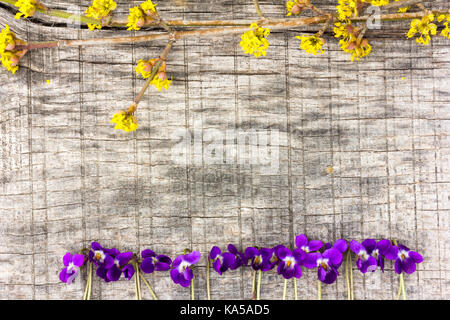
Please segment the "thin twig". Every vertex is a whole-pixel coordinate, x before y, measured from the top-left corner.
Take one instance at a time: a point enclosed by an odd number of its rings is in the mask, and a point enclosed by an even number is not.
[[[15,50],[29,50],[39,48],[91,46],[95,46],[111,44],[136,43],[167,39],[178,40],[193,37],[197,38],[204,37],[214,37],[242,33],[248,30],[248,25],[243,26],[223,27],[185,31],[175,31],[171,34],[163,33],[136,36],[118,37],[78,40],[63,40],[43,42],[31,42],[25,45],[16,45]],[[328,15],[307,18],[279,19],[270,19],[265,23],[265,27],[275,30],[284,30],[295,27],[318,24],[324,22],[328,19]],[[421,12],[407,13],[396,13],[380,15],[380,20],[386,21],[401,20],[408,20],[421,17],[425,14]],[[362,16],[350,20],[356,22],[362,22],[372,17],[370,16]],[[437,10],[432,13],[441,14],[450,13],[450,10]]]
[[[256,10],[257,13],[260,18],[264,19],[263,13],[262,12],[260,8],[259,2],[258,0],[254,0],[254,3]]]
[[[153,67],[152,71],[149,77],[142,88],[137,97],[136,97],[134,102],[136,106],[137,107],[145,92],[148,87],[153,79],[159,71],[159,69],[164,60],[166,59],[174,41],[170,40],[167,44],[163,52],[160,57],[160,58]]]

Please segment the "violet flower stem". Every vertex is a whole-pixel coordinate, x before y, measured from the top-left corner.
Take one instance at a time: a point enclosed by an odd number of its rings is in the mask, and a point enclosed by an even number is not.
[[[294,278],[294,300],[298,300],[298,293],[297,282],[297,278]]]
[[[322,289],[321,285],[321,281],[319,279],[318,282],[318,300],[322,300],[322,292],[321,288]]]
[[[91,299],[92,287],[92,279],[93,269],[93,265],[94,264],[90,263],[89,268],[88,285],[89,283],[88,291],[87,295],[86,300],[90,300]]]
[[[347,299],[350,300],[351,300],[350,282],[349,275],[349,263],[350,251],[347,252],[346,262],[345,275],[346,275],[347,293]]]
[[[192,278],[191,281],[191,300],[195,300],[195,293],[194,282],[194,278]]]
[[[87,296],[89,288],[89,273],[90,263],[88,260],[87,265],[88,263],[87,272],[87,277],[85,289],[83,297],[82,301],[83,300],[87,300]]]
[[[260,269],[258,272],[258,281],[257,285],[256,300],[260,300],[260,296],[261,282],[262,271]]]
[[[133,262],[135,270],[135,284],[136,300],[142,300],[141,297],[140,280],[140,274],[138,265],[135,261],[134,263]]]
[[[211,300],[210,291],[210,260],[208,256],[207,259],[206,273],[206,277],[207,295],[207,300]]]
[[[145,278],[141,272],[140,271],[139,275],[141,279],[142,279],[144,283],[147,287],[152,295],[154,300],[159,300],[155,292],[152,287],[151,287],[149,283]]]
[[[350,270],[349,268],[350,276],[350,288],[351,300],[354,300],[354,291],[353,274],[353,268],[352,257],[350,253],[349,258],[349,262]]]
[[[253,274],[252,287],[252,300],[255,300],[256,296],[256,273],[257,275],[256,269]]]
[[[284,283],[283,294],[283,298],[281,299],[286,300],[287,286],[287,279],[284,279]]]
[[[406,300],[406,293],[405,288],[404,281],[403,270],[399,277],[399,288],[397,296],[397,300],[400,300],[400,296],[402,295],[403,300]],[[398,244],[396,240],[395,239],[391,242],[396,246],[398,246]]]

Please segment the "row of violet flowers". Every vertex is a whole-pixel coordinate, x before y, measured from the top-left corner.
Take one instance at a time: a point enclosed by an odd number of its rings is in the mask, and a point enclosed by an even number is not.
[[[356,266],[362,273],[373,272],[378,268],[384,273],[385,260],[395,260],[394,271],[401,276],[398,294],[398,299],[402,296],[406,299],[404,284],[403,273],[412,274],[416,269],[416,265],[424,260],[420,254],[395,241],[366,239],[360,243],[354,240],[348,242],[341,238],[333,244],[315,240],[310,240],[302,233],[295,238],[295,248],[291,249],[283,245],[278,245],[272,248],[248,247],[240,252],[233,244],[229,244],[225,253],[215,245],[211,250],[208,256],[207,277],[207,296],[210,300],[209,272],[211,267],[220,275],[229,270],[235,270],[241,267],[250,267],[253,271],[252,299],[260,300],[261,277],[263,272],[274,270],[285,279],[282,299],[286,299],[287,280],[294,279],[294,295],[297,300],[297,281],[302,275],[302,267],[309,269],[317,269],[318,283],[318,298],[321,299],[321,283],[330,284],[334,283],[339,275],[339,269],[346,255],[346,278],[348,299],[353,299],[352,253],[356,255]],[[191,287],[192,299],[194,299],[194,266],[200,261],[201,252],[185,250],[184,254],[178,256],[173,260],[165,255],[158,255],[150,249],[143,250],[139,256],[131,252],[121,252],[115,248],[105,248],[96,242],[92,242],[90,249],[83,249],[80,254],[66,253],[63,258],[64,267],[59,275],[61,281],[70,285],[79,274],[82,267],[86,266],[88,270],[88,275],[86,287],[83,299],[90,300],[92,283],[93,267],[96,266],[95,274],[106,282],[118,281],[121,277],[131,280],[134,275],[136,294],[136,298],[141,300],[140,285],[140,279],[144,282],[155,299],[159,299],[143,274],[150,274],[156,271],[169,271],[173,282],[184,287]]]

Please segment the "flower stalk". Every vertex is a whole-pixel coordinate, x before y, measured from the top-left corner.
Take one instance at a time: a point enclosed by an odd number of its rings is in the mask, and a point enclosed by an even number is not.
[[[254,5],[257,13],[260,18],[264,19],[264,17],[260,7],[259,2],[258,0],[254,0]]]
[[[134,102],[137,109],[137,106],[141,100],[146,90],[149,86],[151,82],[156,75],[163,62],[166,58],[171,48],[174,41],[175,40],[170,40],[167,44],[163,52],[160,57],[159,62],[158,60],[153,68],[150,76],[145,83],[138,95],[135,99]]]
[[[210,291],[210,259],[208,255],[207,257],[206,273],[206,277],[207,295],[207,299],[210,300],[211,300]]]
[[[136,274],[135,275],[135,284],[136,300],[142,300],[141,296],[140,279],[140,275],[139,268],[136,262],[133,262]]]
[[[297,278],[294,277],[293,279],[294,281],[294,300],[298,300],[298,293],[297,282]]]
[[[318,295],[318,300],[322,300],[322,289],[321,282],[320,280],[316,281],[318,282],[318,291],[317,289]]]
[[[144,283],[145,284],[152,295],[154,300],[159,300],[155,292],[152,287],[151,287],[149,283],[145,278],[141,272],[139,272],[139,275]]]
[[[252,288],[252,298],[250,299],[255,300],[256,298],[256,280],[257,272],[256,269],[253,273]]]
[[[286,300],[287,286],[287,279],[284,279],[284,285],[283,292],[283,296],[282,300]]]
[[[261,284],[262,271],[260,270],[258,270],[258,280],[257,285],[256,300],[260,300],[260,296]]]
[[[93,269],[92,263],[88,262],[88,276],[86,284],[85,291],[83,296],[83,300],[90,300],[91,294],[92,275]]]
[[[195,300],[195,291],[194,282],[194,278],[192,278],[191,281],[191,300]]]

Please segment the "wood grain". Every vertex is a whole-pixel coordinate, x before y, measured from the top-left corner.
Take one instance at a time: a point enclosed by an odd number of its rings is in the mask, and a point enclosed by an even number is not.
[[[44,49],[27,53],[15,75],[1,71],[0,147],[0,299],[81,299],[86,276],[69,286],[59,283],[58,275],[65,251],[74,252],[96,240],[103,245],[136,252],[148,248],[173,257],[187,248],[200,250],[205,256],[213,244],[224,248],[226,244],[272,246],[279,243],[291,244],[296,233],[331,242],[337,239],[394,238],[421,252],[425,259],[414,275],[405,277],[408,299],[450,299],[449,241],[450,185],[450,139],[449,40],[436,36],[427,48],[404,38],[409,22],[388,22],[381,29],[367,31],[374,53],[355,64],[340,50],[330,32],[326,32],[326,53],[315,57],[300,51],[296,34],[316,32],[320,26],[272,32],[267,56],[257,59],[244,55],[239,46],[239,35],[205,39],[187,39],[177,42],[169,56],[167,69],[174,82],[167,93],[150,88],[138,108],[139,130],[130,134],[114,131],[109,121],[114,113],[129,106],[145,81],[134,74],[136,61],[156,57],[165,46],[165,41],[103,47]],[[249,156],[237,148],[233,163],[210,164],[204,161],[210,141],[206,135],[212,128],[225,135],[225,130],[279,130],[279,170],[275,175],[237,161]],[[90,31],[40,14],[28,20],[14,20],[14,11],[3,4],[0,8],[0,26],[7,24],[24,40],[37,41],[130,35],[134,32],[115,30]],[[190,0],[161,2],[157,5],[162,16],[169,19],[248,19],[257,16],[251,0],[225,1]],[[388,262],[386,271],[364,276],[355,271],[355,299],[394,299],[399,281]],[[248,299],[251,294],[251,272],[233,271],[221,277],[211,272],[212,299]],[[125,280],[109,285],[95,279],[92,292],[94,299],[134,299],[134,285]],[[171,155],[176,141],[172,135],[181,129],[200,134],[200,148],[187,147],[185,165],[172,162]],[[174,285],[166,272],[147,277],[161,299],[189,298],[190,291]],[[264,275],[261,292],[262,299],[281,299],[283,280],[273,272]],[[300,299],[316,299],[316,273],[307,270],[299,282]],[[341,276],[336,283],[322,288],[325,299],[346,299],[345,279]],[[260,1],[262,11],[271,18],[285,15],[284,1]],[[203,258],[196,273],[197,299],[206,299],[205,262]],[[44,1],[50,8],[87,8],[89,1]],[[448,1],[424,2],[429,9],[449,9]],[[120,0],[116,13],[126,16],[131,1]],[[319,8],[332,10],[334,1],[315,1]],[[292,283],[288,284],[288,300],[293,298]],[[152,299],[144,287],[143,298]]]

